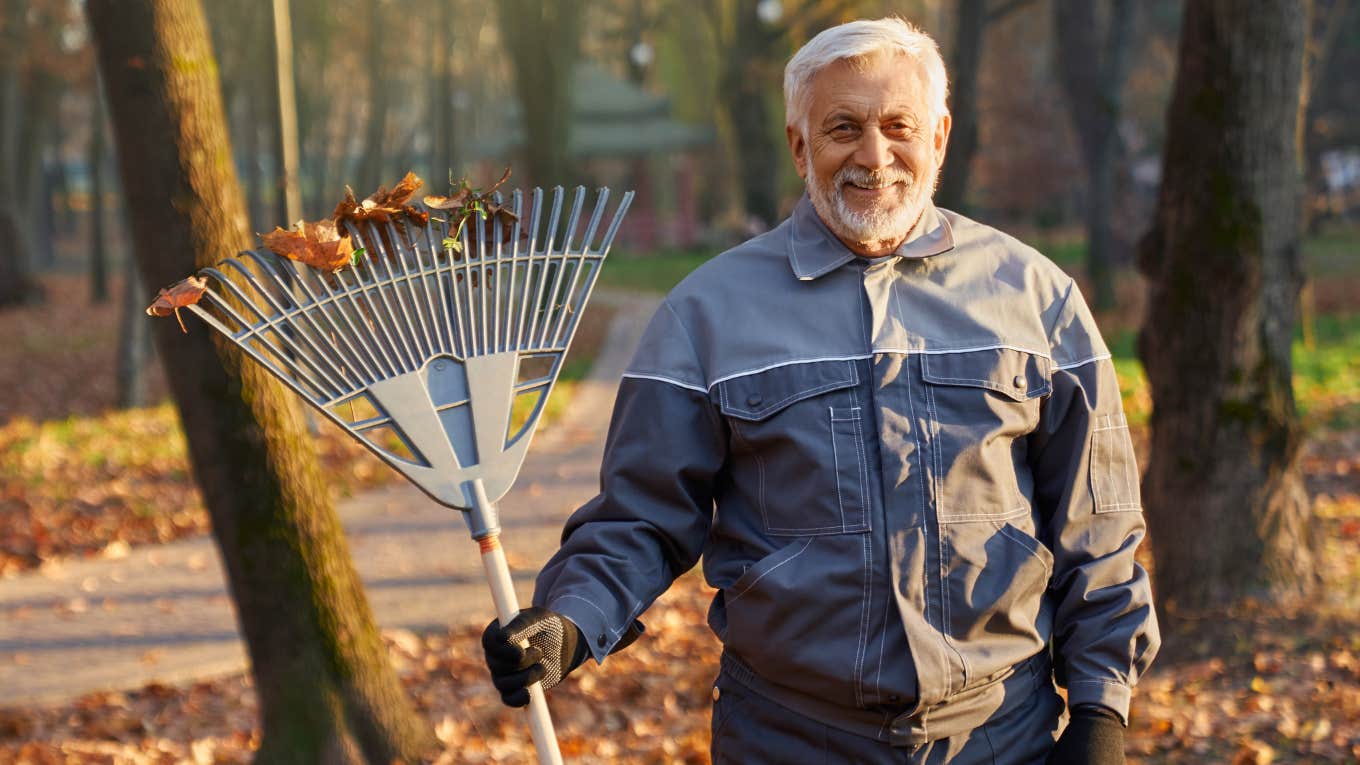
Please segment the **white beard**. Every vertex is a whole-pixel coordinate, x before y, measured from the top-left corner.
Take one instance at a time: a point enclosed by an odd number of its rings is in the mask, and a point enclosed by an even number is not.
[[[935,178],[919,179],[911,171],[897,167],[877,172],[869,171],[854,165],[846,165],[839,170],[829,182],[815,174],[809,174],[808,191],[814,206],[833,233],[847,241],[867,244],[903,240],[918,219],[933,190]],[[906,197],[900,200],[881,200],[865,210],[852,209],[841,191],[846,182],[870,188],[898,182],[903,183],[907,190]]]

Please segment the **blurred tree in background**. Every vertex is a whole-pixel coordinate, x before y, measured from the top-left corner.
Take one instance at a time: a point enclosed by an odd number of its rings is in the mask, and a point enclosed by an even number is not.
[[[1079,141],[1086,172],[1085,214],[1087,253],[1087,273],[1093,285],[1093,306],[1099,311],[1109,311],[1116,307],[1115,283],[1116,242],[1111,222],[1117,159],[1123,154],[1119,131],[1124,90],[1132,58],[1135,4],[1132,0],[1053,0],[1052,7],[1054,23],[1058,74]]]
[[[1189,608],[1223,605],[1247,595],[1303,596],[1313,591],[1318,573],[1316,536],[1298,462],[1302,435],[1293,392],[1291,350],[1302,270],[1299,223],[1301,201],[1300,102],[1307,10],[1291,0],[1260,0],[1249,11],[1214,0],[1186,0],[1175,92],[1168,113],[1164,173],[1153,226],[1143,241],[1139,265],[1150,286],[1148,313],[1138,345],[1153,391],[1151,450],[1143,485],[1159,594],[1169,604]]]
[[[156,346],[174,369],[168,376],[187,437],[194,473],[209,511],[250,658],[264,731],[256,762],[366,762],[417,761],[434,742],[429,728],[415,713],[388,660],[320,471],[298,400],[258,364],[244,363],[240,351],[204,330],[183,335],[172,321],[155,326]],[[91,0],[87,8],[108,93],[141,279],[147,286],[169,285],[194,269],[221,261],[248,244],[244,203],[232,163],[214,57],[199,0]]]
[[[499,28],[513,66],[515,90],[519,98],[525,130],[525,151],[528,161],[528,182],[543,186],[573,183],[569,149],[571,134],[571,94],[568,87],[578,58],[588,0],[499,0]]]

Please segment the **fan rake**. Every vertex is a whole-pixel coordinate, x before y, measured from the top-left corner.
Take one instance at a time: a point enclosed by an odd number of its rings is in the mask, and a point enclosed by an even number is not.
[[[526,224],[523,193],[515,190],[508,205],[515,218],[473,216],[451,233],[449,223],[433,218],[421,227],[402,216],[386,222],[344,222],[360,253],[353,267],[326,273],[264,251],[248,251],[198,272],[210,282],[201,302],[188,308],[441,505],[463,510],[473,538],[478,541],[501,624],[509,623],[519,608],[499,538],[497,502],[513,484],[604,260],[633,196],[625,192],[597,243],[610,194],[600,188],[582,235],[576,238],[587,193],[578,186],[563,221],[564,191],[554,188],[546,217],[543,190],[532,189]],[[530,726],[540,762],[561,762],[542,688],[531,687]]]

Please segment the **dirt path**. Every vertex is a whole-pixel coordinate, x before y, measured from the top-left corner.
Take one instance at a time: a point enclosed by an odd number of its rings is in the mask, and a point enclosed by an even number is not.
[[[215,547],[209,537],[135,549],[120,559],[72,561],[0,583],[0,682],[6,706],[61,701],[93,690],[133,688],[154,680],[175,683],[237,671],[245,667],[245,656]],[[406,484],[345,500],[338,507],[356,564],[381,627],[417,630],[488,621],[493,612],[474,544],[459,513],[435,505]],[[601,291],[592,299],[616,306],[609,336],[590,376],[578,386],[567,416],[537,438],[515,486],[501,502],[504,545],[523,600],[529,599],[533,576],[556,547],[565,516],[596,492],[599,458],[618,379],[658,299]]]

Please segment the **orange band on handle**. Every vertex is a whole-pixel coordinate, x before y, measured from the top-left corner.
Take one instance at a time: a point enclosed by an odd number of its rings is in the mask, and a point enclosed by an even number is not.
[[[500,548],[498,535],[489,535],[478,540],[481,554],[486,554],[494,551]]]

